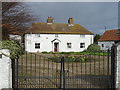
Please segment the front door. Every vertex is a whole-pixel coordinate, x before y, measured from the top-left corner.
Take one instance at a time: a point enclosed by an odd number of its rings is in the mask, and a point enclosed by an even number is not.
[[[54,43],[54,52],[58,52],[59,43]]]

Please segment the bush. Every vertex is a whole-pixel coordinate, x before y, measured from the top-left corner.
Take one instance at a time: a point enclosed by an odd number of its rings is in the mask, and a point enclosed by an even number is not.
[[[15,59],[15,58],[20,56],[23,52],[22,48],[16,43],[18,42],[6,40],[4,41],[2,41],[2,49],[8,49],[10,53],[10,57],[11,59]]]
[[[92,44],[88,46],[87,50],[90,51],[100,51],[100,46],[96,44]]]
[[[53,61],[54,62],[60,63],[61,61],[61,57],[53,56],[54,57],[49,57],[48,59]]]
[[[49,52],[45,51],[41,52],[44,54],[49,54]]]

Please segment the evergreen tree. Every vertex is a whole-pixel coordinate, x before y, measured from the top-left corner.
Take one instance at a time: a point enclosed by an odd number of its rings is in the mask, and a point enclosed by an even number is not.
[[[102,35],[96,34],[94,38],[94,43],[97,43],[101,36]]]

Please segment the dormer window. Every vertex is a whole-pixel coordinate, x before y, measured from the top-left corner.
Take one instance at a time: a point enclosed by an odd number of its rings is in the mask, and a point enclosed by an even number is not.
[[[56,39],[58,36],[58,34],[55,34]]]
[[[40,34],[35,34],[35,37],[40,37]]]
[[[85,38],[85,36],[86,35],[82,34],[81,33],[80,38]]]

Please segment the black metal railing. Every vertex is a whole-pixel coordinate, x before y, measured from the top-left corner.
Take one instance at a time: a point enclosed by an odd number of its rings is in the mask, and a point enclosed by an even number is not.
[[[59,88],[63,89],[72,88],[89,88],[87,89],[94,88],[102,88],[111,89],[115,87],[113,87],[114,77],[114,60],[110,50],[106,51],[100,51],[94,52],[96,51],[92,51],[89,53],[76,55],[74,54],[60,54],[62,55],[55,54],[51,54],[45,55],[37,53],[29,53],[27,52],[19,57],[19,59],[16,59],[14,63],[15,66],[13,68],[15,74],[13,74],[13,87],[16,88]]]

